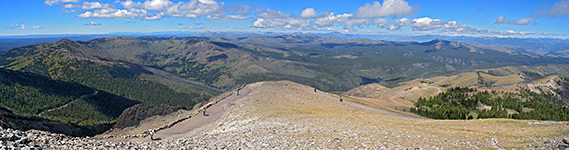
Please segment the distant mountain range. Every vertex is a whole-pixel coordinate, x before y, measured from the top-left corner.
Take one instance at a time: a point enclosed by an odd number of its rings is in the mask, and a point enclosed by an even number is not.
[[[569,57],[569,39],[551,38],[519,38],[497,37],[452,36],[432,35],[386,35],[364,34],[347,34],[338,32],[320,33],[283,32],[213,32],[209,31],[197,32],[177,32],[172,32],[133,33],[122,32],[103,34],[94,34],[90,35],[78,34],[29,35],[7,36],[0,36],[0,51],[4,51],[18,47],[35,44],[55,42],[63,38],[74,40],[89,40],[97,38],[120,36],[142,37],[143,36],[170,37],[176,36],[179,37],[236,37],[240,38],[245,37],[270,37],[286,35],[308,35],[322,37],[332,37],[342,39],[355,39],[366,38],[375,40],[394,41],[406,41],[425,42],[437,39],[460,42],[476,46],[485,46],[510,49],[521,52],[526,52],[534,54],[545,55],[553,57]]]

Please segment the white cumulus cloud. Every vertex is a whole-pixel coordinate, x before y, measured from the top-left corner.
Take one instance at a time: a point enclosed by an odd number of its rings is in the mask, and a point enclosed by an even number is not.
[[[206,19],[213,20],[244,20],[248,19],[248,17],[239,15],[210,15],[206,17]]]
[[[176,2],[173,2],[169,0],[146,0],[142,2],[131,0],[117,0],[115,5],[98,2],[90,2],[86,1],[81,5],[65,4],[62,9],[75,8],[80,8],[87,11],[81,13],[76,17],[85,18],[140,18],[144,20],[157,20],[163,18],[197,18],[201,16],[207,16],[206,19],[225,20],[243,20],[248,19],[247,15],[250,15],[253,7],[244,5],[233,5],[225,8],[222,1],[221,3],[214,0],[184,0]],[[66,2],[78,2],[78,0],[47,0],[46,3],[51,5]],[[62,12],[67,13],[75,12],[78,10],[62,10]]]
[[[147,12],[146,10],[140,9],[120,9],[108,8],[105,8],[101,9],[96,9],[93,11],[87,11],[81,14],[77,15],[77,17],[82,18],[136,18],[142,16],[146,16]]]
[[[163,10],[167,8],[168,8],[168,6],[173,4],[174,3],[168,0],[147,0],[142,4],[145,9],[150,10],[157,10],[155,11]]]
[[[21,24],[16,24],[9,27],[12,29],[20,29],[22,30],[29,29],[27,25],[26,27],[26,23],[19,23]],[[44,26],[35,25],[30,28],[35,29],[42,29],[43,27]]]
[[[442,21],[439,19],[432,19],[428,17],[422,17],[424,18],[419,18],[413,19],[410,25],[414,31],[422,31],[431,30],[435,29],[442,28],[448,25],[449,26],[456,25],[456,21],[446,22]]]
[[[534,32],[520,31],[506,30],[508,31],[502,31],[498,32],[499,34],[510,35],[518,34],[521,35],[534,34],[538,34]]]
[[[347,13],[341,14],[336,14],[332,12],[331,12],[324,14],[324,16],[319,18],[316,18],[314,22],[316,26],[318,26],[320,27],[333,25],[335,23],[341,23],[346,21],[353,15],[351,14],[345,14]]]
[[[120,3],[123,7],[124,8],[129,9],[133,8],[137,8],[142,7],[142,3],[138,2],[135,2],[131,0],[127,0],[123,2],[120,2]]]
[[[68,9],[72,8],[81,7],[80,5],[69,4],[65,4],[62,8],[63,9]]]
[[[226,8],[226,9],[229,13],[233,14],[242,15],[247,15],[251,14],[251,12],[254,8],[254,7],[246,5],[232,5]]]
[[[288,15],[281,12],[282,11],[268,9],[264,9],[259,11],[263,12],[257,16],[260,17],[253,23],[253,27],[260,28],[277,28],[292,29],[296,28],[307,27],[310,25],[309,21],[292,15]]]
[[[533,12],[533,16],[538,17],[554,17],[569,16],[569,0],[562,0],[553,4],[553,6],[549,7],[547,7],[536,12]]]
[[[485,8],[478,8],[474,11],[477,13],[480,13],[488,10]]]
[[[307,8],[303,10],[299,16],[299,17],[304,18],[313,18],[317,17],[317,12],[312,8]]]
[[[101,23],[92,21],[83,25],[90,26],[96,26],[103,25]]]
[[[216,13],[220,8],[222,8],[216,1],[210,0],[192,0],[189,2],[179,2],[171,5],[167,7],[164,11],[164,12],[167,16],[181,18],[196,18],[202,15],[207,15]]]
[[[249,15],[253,9],[253,7],[245,5],[232,5],[228,7],[223,7],[219,9],[213,14],[207,16],[206,19],[213,20],[244,20],[248,19],[247,15]]]
[[[344,28],[347,29],[354,27],[359,27],[363,25],[368,25],[372,23],[372,21],[368,19],[348,19],[343,22],[344,24]]]
[[[399,30],[402,26],[405,26],[410,24],[411,20],[407,18],[402,18],[398,20],[393,23],[389,26],[388,30],[393,31]]]
[[[146,16],[144,16],[143,20],[150,20],[148,21],[153,20],[157,20],[162,19],[162,14],[150,14]]]
[[[109,4],[105,4],[98,2],[84,2],[81,8],[85,10],[97,9],[102,8],[111,8],[111,5]]]
[[[463,24],[459,25],[456,21],[452,21],[446,22],[439,19],[433,19],[428,17],[425,17],[421,18],[417,18],[412,20],[410,26],[411,27],[413,31],[427,31],[441,29],[444,31],[455,32],[465,33],[466,32],[473,32],[477,33],[484,32],[486,32],[481,30],[469,27],[469,26]]]
[[[44,3],[45,4],[51,6],[61,3],[76,3],[80,1],[78,0],[45,0]]]
[[[61,10],[61,12],[66,13],[73,13],[79,11],[75,9],[71,9],[67,10],[68,9],[64,10]]]
[[[532,18],[519,18],[515,20],[506,20],[505,16],[502,15],[497,18],[494,23],[497,24],[506,24],[517,25],[521,25],[536,24],[536,21]]]
[[[324,27],[329,27],[334,25],[335,24],[340,24],[344,26],[344,30],[349,29],[355,27],[360,27],[360,28],[365,25],[377,25],[377,26],[382,28],[386,26],[389,22],[390,21],[384,18],[373,19],[367,18],[358,18],[356,17],[352,14],[347,13],[341,14],[337,14],[333,12],[324,12],[323,14],[319,16],[314,19],[314,25],[321,28]]]
[[[410,21],[406,18],[403,18],[393,23],[389,28],[389,30],[396,30],[403,26],[409,25],[413,31],[420,32],[428,33],[451,34],[469,34],[496,35],[500,36],[509,35],[520,35],[541,34],[539,33],[523,31],[515,31],[511,30],[505,31],[491,31],[483,29],[479,29],[470,27],[464,24],[459,24],[455,21],[443,21],[439,19],[435,19],[427,17],[423,17],[421,18],[415,18]]]
[[[376,1],[370,4],[369,3],[362,6],[358,8],[356,13],[355,16],[361,18],[368,18],[391,17],[396,17],[411,16],[418,11],[418,7],[413,7],[408,4],[409,3],[404,0],[384,0],[383,5]]]
[[[26,27],[25,23],[21,23],[23,24],[17,24],[10,27],[13,29],[26,29]]]

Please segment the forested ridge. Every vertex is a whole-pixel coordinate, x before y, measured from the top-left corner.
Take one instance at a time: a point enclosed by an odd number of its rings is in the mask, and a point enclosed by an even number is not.
[[[496,92],[480,91],[476,88],[460,87],[454,87],[445,92],[439,93],[438,95],[428,98],[419,98],[415,105],[416,108],[410,111],[426,117],[437,119],[462,119],[485,118],[502,118],[525,119],[546,120],[565,121],[569,120],[569,112],[568,105],[561,99],[557,96],[551,93],[543,92],[537,93],[524,88],[517,89],[517,92]],[[486,107],[492,107],[489,109]]]

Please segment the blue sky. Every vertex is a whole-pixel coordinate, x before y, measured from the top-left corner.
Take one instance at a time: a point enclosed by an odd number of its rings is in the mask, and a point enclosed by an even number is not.
[[[569,38],[569,32],[569,0],[437,0],[433,1],[417,0],[381,0],[377,1],[367,0],[273,0],[0,0],[0,13],[2,17],[0,36],[44,34],[100,34],[118,32],[149,32],[182,31],[192,32],[207,31],[259,31],[282,32],[336,32],[364,34],[425,35],[423,34],[513,37],[554,37]]]

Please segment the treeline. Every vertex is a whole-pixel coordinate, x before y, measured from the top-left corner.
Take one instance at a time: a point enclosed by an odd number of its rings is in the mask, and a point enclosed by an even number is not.
[[[475,88],[466,88],[456,87],[429,98],[419,98],[415,105],[416,108],[410,111],[426,117],[437,119],[462,119],[485,118],[502,118],[525,119],[548,120],[569,120],[569,110],[564,102],[553,94],[543,92],[539,93],[533,92],[527,89],[518,89],[518,92],[497,92],[479,91]],[[480,108],[485,106],[491,109]],[[508,114],[508,109],[511,113]]]

